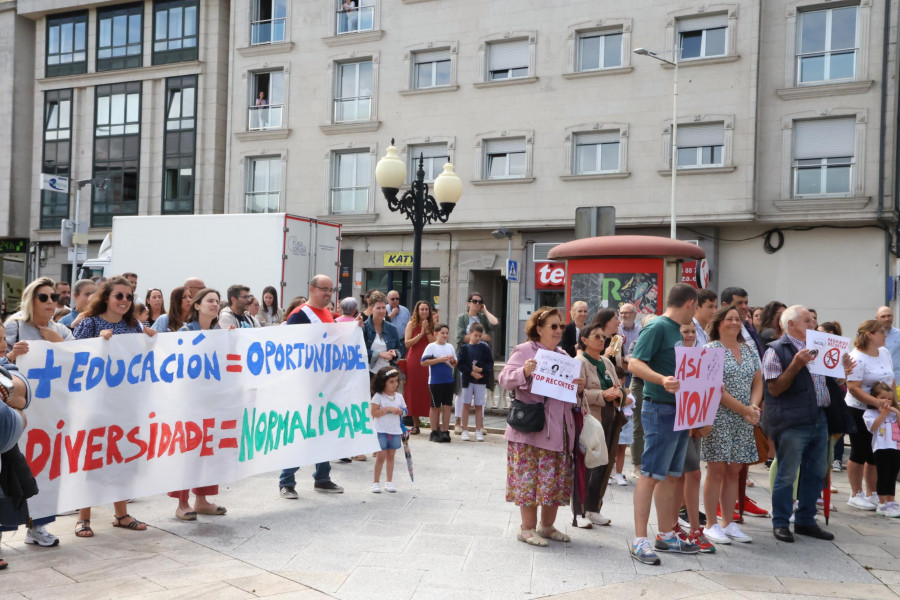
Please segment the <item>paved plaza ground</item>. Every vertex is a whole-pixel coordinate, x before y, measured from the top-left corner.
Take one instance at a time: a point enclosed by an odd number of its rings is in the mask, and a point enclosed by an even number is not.
[[[489,435],[486,443],[464,443],[455,435],[451,444],[430,444],[425,433],[411,441],[416,481],[411,484],[401,453],[395,475],[398,493],[370,493],[373,461],[333,464],[332,479],[347,490],[339,495],[315,493],[309,467],[298,473],[300,500],[280,499],[274,472],[222,486],[218,500],[229,509],[225,517],[201,516],[196,523],[175,520],[175,500],[162,495],[130,503],[130,512],[150,525],[146,533],[111,528],[111,506],[94,509],[94,539],[74,537],[75,516],[63,516],[48,528],[62,539],[59,547],[46,549],[23,544],[24,531],[2,537],[2,555],[11,565],[0,573],[0,599],[207,598],[386,599],[472,599],[519,600],[548,597],[569,599],[620,598],[686,598],[774,600],[792,598],[848,598],[872,600],[900,597],[900,518],[892,520],[847,508],[847,475],[835,473],[837,509],[827,528],[837,536],[832,544],[798,536],[795,544],[778,543],[771,534],[771,520],[748,518],[744,530],[755,538],[753,543],[720,546],[714,555],[662,556],[662,566],[637,565],[629,556],[626,545],[631,538],[633,479],[627,487],[610,486],[603,512],[612,518],[612,526],[585,530],[571,527],[571,511],[561,508],[556,526],[573,537],[571,543],[538,548],[515,541],[519,510],[505,502],[505,445],[501,435]],[[770,507],[766,469],[760,465],[750,471],[758,486],[747,491],[761,506]]]

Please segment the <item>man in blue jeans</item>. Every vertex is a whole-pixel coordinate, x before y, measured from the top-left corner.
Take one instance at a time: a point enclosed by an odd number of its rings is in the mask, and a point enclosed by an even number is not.
[[[774,537],[786,543],[795,541],[788,525],[793,505],[793,483],[799,469],[800,473],[797,494],[798,506],[795,518],[794,533],[831,541],[835,535],[822,529],[815,520],[817,510],[816,502],[823,487],[827,470],[828,428],[825,408],[831,403],[825,377],[809,372],[808,365],[815,357],[805,346],[806,331],[815,328],[813,316],[804,306],[795,305],[785,309],[781,316],[781,325],[785,333],[780,339],[770,343],[763,358],[762,368],[765,381],[763,415],[765,432],[774,441],[776,449],[777,471],[772,493]]]
[[[689,434],[687,430],[675,432],[676,393],[681,385],[675,378],[675,344],[682,341],[680,325],[692,323],[698,299],[697,290],[688,284],[675,284],[667,296],[666,312],[643,328],[628,364],[629,371],[644,382],[641,416],[644,432],[644,449],[641,462],[641,476],[635,485],[634,500],[635,538],[631,547],[632,557],[642,563],[656,565],[661,561],[654,550],[695,555],[701,548],[676,531],[678,510],[681,500],[675,492],[677,482],[682,474]],[[652,545],[647,534],[651,503],[655,498],[659,531]]]
[[[310,281],[308,302],[297,307],[288,317],[287,324],[334,323],[333,316],[327,307],[334,291],[334,283],[328,275],[317,275]],[[316,464],[314,489],[319,492],[328,493],[342,493],[344,489],[330,480],[331,463],[327,461]],[[282,470],[279,482],[280,494],[283,499],[297,499],[298,495],[295,489],[296,480],[295,475],[300,467],[295,467]]]

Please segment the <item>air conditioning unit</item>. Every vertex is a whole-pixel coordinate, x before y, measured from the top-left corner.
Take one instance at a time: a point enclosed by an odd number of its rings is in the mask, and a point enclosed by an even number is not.
[[[533,262],[537,262],[548,261],[548,254],[552,248],[553,248],[561,243],[533,243]]]

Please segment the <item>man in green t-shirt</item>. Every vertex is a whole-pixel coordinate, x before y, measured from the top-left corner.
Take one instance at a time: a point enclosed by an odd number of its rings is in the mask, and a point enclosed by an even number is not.
[[[635,538],[631,551],[633,558],[645,564],[659,564],[659,559],[654,550],[693,554],[699,552],[700,547],[675,533],[679,501],[674,487],[682,473],[689,434],[688,430],[674,431],[676,408],[675,394],[681,386],[674,376],[676,368],[674,346],[682,340],[680,325],[692,323],[697,303],[697,290],[686,284],[677,284],[669,291],[665,313],[643,329],[630,359],[628,368],[635,376],[644,380],[642,415],[645,444],[641,462],[641,476],[636,485],[634,495]],[[651,502],[655,496],[659,530],[654,544],[646,538]]]

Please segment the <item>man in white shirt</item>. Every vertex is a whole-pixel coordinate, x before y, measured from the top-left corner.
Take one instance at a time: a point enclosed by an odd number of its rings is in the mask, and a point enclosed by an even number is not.
[[[695,346],[700,347],[704,346],[710,341],[707,329],[714,316],[717,309],[717,295],[710,290],[704,289],[698,290],[698,297],[697,310],[693,319],[696,330],[696,341]]]
[[[900,329],[893,326],[894,315],[892,309],[888,306],[883,306],[878,309],[875,319],[880,322],[888,332],[885,343],[885,346],[890,353],[892,358],[895,381],[900,381]]]

